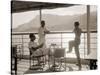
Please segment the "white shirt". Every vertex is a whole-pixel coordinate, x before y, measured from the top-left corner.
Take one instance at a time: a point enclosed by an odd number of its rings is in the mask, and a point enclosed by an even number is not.
[[[37,47],[37,43],[32,41],[30,41],[28,46],[29,48],[36,47]]]
[[[34,51],[34,49],[32,49],[31,48],[33,47],[37,47],[38,46],[36,42],[30,41],[28,47],[29,45],[29,50],[30,48],[31,49],[31,50],[32,52],[32,56],[37,56],[42,55],[42,51],[38,49]]]
[[[39,44],[45,43],[45,32],[47,31],[46,27],[42,28],[44,27],[40,27],[38,31],[39,37]]]

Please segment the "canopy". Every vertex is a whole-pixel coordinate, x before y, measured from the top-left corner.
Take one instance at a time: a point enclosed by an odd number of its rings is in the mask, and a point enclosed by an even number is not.
[[[18,12],[16,13],[21,12],[33,10],[47,9],[52,9],[62,7],[67,7],[75,5],[76,4],[68,4],[54,3],[41,2],[27,1],[10,1],[12,2],[11,5],[12,10],[10,11],[13,13],[14,13]]]

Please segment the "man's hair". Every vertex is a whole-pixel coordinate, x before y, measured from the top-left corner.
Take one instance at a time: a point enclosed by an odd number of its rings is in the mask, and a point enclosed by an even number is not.
[[[44,19],[43,21],[42,19],[41,23],[45,23]]]
[[[75,26],[79,26],[79,22],[75,22],[74,24]]]
[[[33,37],[36,38],[34,34],[35,33],[30,33],[29,36],[29,38]]]

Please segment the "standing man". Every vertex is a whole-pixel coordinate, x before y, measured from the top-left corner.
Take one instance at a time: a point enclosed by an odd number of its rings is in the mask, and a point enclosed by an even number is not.
[[[45,25],[45,21],[43,19],[41,22],[41,26],[38,31],[39,37],[39,42],[38,40],[39,44],[43,44],[43,47],[41,48],[46,48],[45,40],[45,36],[47,32],[48,33],[50,32],[46,29]]]
[[[80,71],[82,67],[81,66],[81,62],[79,50],[80,40],[81,42],[80,38],[81,36],[81,32],[82,32],[80,28],[79,27],[79,22],[75,22],[74,25],[75,29],[74,27],[75,39],[73,41],[69,41],[69,49],[68,53],[71,52],[73,47],[75,48],[75,53],[77,57],[78,64],[79,68]]]

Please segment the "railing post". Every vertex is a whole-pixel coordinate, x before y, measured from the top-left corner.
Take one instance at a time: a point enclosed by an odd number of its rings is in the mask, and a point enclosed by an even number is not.
[[[62,47],[62,31],[61,33],[61,49]]]
[[[85,50],[85,32],[84,35],[84,59],[85,57],[85,53],[86,55]]]
[[[23,33],[22,35],[22,57],[23,59],[24,51],[24,42]]]

